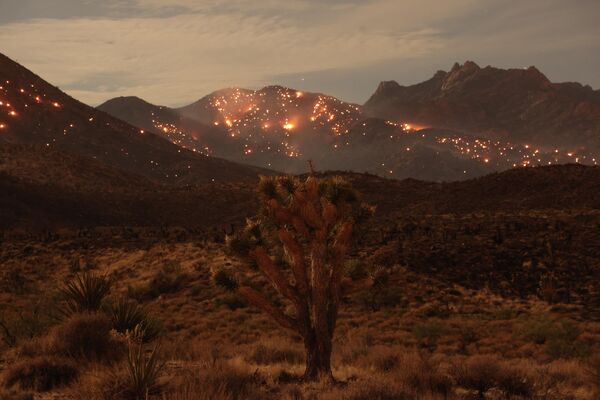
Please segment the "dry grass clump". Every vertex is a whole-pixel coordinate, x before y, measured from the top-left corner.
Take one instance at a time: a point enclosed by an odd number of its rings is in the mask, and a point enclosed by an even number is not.
[[[349,386],[339,391],[326,394],[323,398],[323,400],[332,400],[336,399],[343,400],[416,400],[416,398],[410,394],[406,392],[404,388],[390,380],[378,380],[374,379],[360,382]]]
[[[263,341],[257,344],[247,359],[250,362],[260,365],[266,365],[279,363],[296,364],[302,363],[305,357],[302,351],[301,351],[289,343],[286,343],[282,341],[271,340],[267,341]]]
[[[163,396],[165,400],[260,400],[271,397],[264,390],[264,381],[258,373],[250,373],[241,368],[236,367],[220,361],[215,367],[203,369],[190,369],[186,371],[181,375],[172,380],[172,385],[173,389]]]
[[[463,360],[452,368],[452,374],[457,384],[464,388],[474,391],[479,398],[484,398],[486,392],[496,388],[507,396],[519,396],[527,398],[531,397],[534,392],[533,381],[526,371],[515,366],[509,366],[503,361],[496,356],[488,355],[476,355]]]
[[[78,314],[74,315],[54,328],[50,335],[50,346],[49,350],[59,355],[67,357],[97,361],[115,361],[123,355],[124,348],[122,343],[117,340],[111,335],[112,325],[110,319],[104,314],[95,313],[93,314]]]
[[[45,392],[71,383],[78,377],[79,373],[77,366],[73,361],[60,358],[45,356],[47,357],[38,357],[29,359],[25,359],[10,366],[5,373],[4,378],[4,384],[6,388],[17,387],[21,389]]]

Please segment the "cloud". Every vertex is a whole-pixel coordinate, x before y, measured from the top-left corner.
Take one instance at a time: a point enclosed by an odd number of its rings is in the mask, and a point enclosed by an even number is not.
[[[472,58],[482,62],[515,63],[529,65],[541,60],[566,73],[564,53],[573,49],[598,50],[598,29],[590,10],[597,9],[596,2],[588,0],[532,0],[528,2],[464,0],[441,2],[434,0],[335,0],[326,2],[314,0],[285,1],[277,0],[159,0],[93,1],[56,0],[54,9],[32,7],[33,0],[20,0],[5,17],[0,17],[0,42],[5,53],[81,100],[95,105],[113,96],[135,94],[150,101],[170,105],[182,105],[219,88],[231,86],[256,87],[273,83],[288,83],[312,87],[319,85],[354,101],[364,100],[369,94],[368,87],[383,79],[422,79],[437,69],[447,68],[453,62]],[[27,18],[27,8],[35,11]]]

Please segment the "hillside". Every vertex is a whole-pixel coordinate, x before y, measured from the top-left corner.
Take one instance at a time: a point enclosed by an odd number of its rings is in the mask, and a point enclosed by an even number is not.
[[[253,211],[255,202],[250,188],[254,181],[249,184],[231,182],[212,182],[175,186],[156,182],[150,179],[105,165],[99,161],[38,146],[18,145],[0,142],[0,229],[21,228],[33,231],[50,230],[65,227],[75,228],[103,226],[183,226],[202,229],[214,226],[227,226],[231,222],[241,221]]]
[[[225,183],[208,183],[174,187],[156,183],[134,174],[128,174],[95,161],[40,147],[3,144],[0,148],[2,159],[0,166],[2,229],[24,227],[30,229],[52,229],[63,226],[85,226],[90,227],[108,225],[131,226],[152,226],[165,225],[195,228],[228,227],[230,223],[238,224],[256,211],[255,182]],[[515,169],[470,180],[447,183],[435,183],[411,179],[399,180],[379,177],[375,175],[339,172],[356,186],[368,202],[377,206],[376,222],[384,224],[402,215],[423,215],[533,212],[541,210],[600,210],[600,168],[577,165],[557,166]]]
[[[410,178],[435,181],[452,181],[472,178],[522,165],[544,165],[569,162],[586,162],[585,155],[572,156],[523,145],[514,145],[507,141],[493,140],[449,130],[433,129],[380,118],[369,118],[360,107],[323,94],[306,92],[279,86],[269,86],[258,90],[233,88],[217,91],[190,105],[177,109],[152,105],[137,97],[124,97],[112,99],[101,105],[100,109],[148,131],[154,132],[185,148],[234,161],[271,168],[290,173],[305,173],[308,169],[307,160],[311,159],[316,170],[346,170],[372,173],[397,179]]]
[[[164,182],[183,184],[198,182],[252,180],[260,173],[270,173],[266,170],[249,167],[184,150],[155,135],[151,134],[88,106],[72,98],[15,62],[0,53],[0,140],[17,144],[39,145],[94,159],[108,165]]]

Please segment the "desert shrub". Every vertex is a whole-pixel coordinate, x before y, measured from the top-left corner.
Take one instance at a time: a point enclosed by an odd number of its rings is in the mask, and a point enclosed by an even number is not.
[[[238,283],[230,273],[224,269],[218,269],[213,275],[213,280],[216,286],[221,287],[227,290],[232,291],[238,287]]]
[[[531,341],[537,344],[545,344],[546,351],[553,359],[583,356],[589,350],[588,346],[584,343],[577,340],[580,334],[580,330],[574,322],[567,320],[553,320],[546,316],[541,316],[527,321],[523,323],[517,333],[523,339]]]
[[[399,305],[402,300],[401,294],[396,286],[390,285],[389,274],[385,267],[379,266],[374,266],[367,269],[368,276],[370,276],[373,282],[372,286],[366,290],[363,290],[358,296],[358,300],[368,309],[375,311],[379,310],[382,308],[393,307]],[[354,276],[361,276],[356,271]]]
[[[149,342],[157,338],[161,334],[162,327],[159,321],[151,317],[144,308],[137,304],[124,298],[108,306],[106,310],[111,319],[113,328],[118,332],[122,333],[133,332],[137,326],[141,335],[140,339],[145,343]]]
[[[325,400],[410,400],[415,400],[417,398],[408,393],[398,384],[390,380],[368,380],[366,381],[357,382],[343,389],[329,393],[319,398]]]
[[[367,278],[369,275],[369,271],[367,267],[361,260],[357,259],[348,260],[345,266],[347,276],[354,281],[357,281],[361,279]]]
[[[412,328],[412,333],[415,337],[420,345],[428,348],[432,348],[436,346],[439,339],[443,336],[448,333],[447,328],[436,322],[432,322],[428,321],[421,323],[415,324]]]
[[[199,370],[189,371],[184,375],[177,378],[173,385],[176,389],[164,395],[165,400],[261,400],[268,398],[263,391],[261,386],[262,380],[255,372],[253,375],[228,365],[219,363],[212,368]]]
[[[497,379],[497,386],[507,397],[518,396],[525,398],[531,398],[534,393],[534,382],[525,370],[522,369],[515,366],[503,365]]]
[[[180,290],[187,279],[187,275],[181,271],[180,264],[166,264],[157,272],[154,275],[147,284],[136,286],[128,286],[128,296],[139,301],[151,300],[165,294],[174,293]]]
[[[225,306],[232,311],[238,309],[247,307],[247,303],[244,299],[237,295],[233,294],[229,294],[215,299],[215,304],[221,306]]]
[[[16,386],[25,390],[48,391],[61,386],[67,385],[75,380],[78,376],[78,371],[76,366],[72,361],[59,358],[45,357],[39,357],[23,360],[13,365],[9,366],[5,374],[5,387],[10,388]]]
[[[92,360],[107,361],[111,361],[116,359],[120,356],[122,348],[119,342],[112,337],[110,333],[112,326],[110,319],[104,314],[94,313],[96,314],[75,314],[54,328],[51,336],[52,350],[60,355],[75,358],[81,357]]]
[[[400,365],[395,376],[397,382],[402,382],[406,388],[410,388],[412,392],[420,395],[431,394],[442,394],[446,399],[452,388],[452,382],[450,376],[442,371],[439,364],[435,363],[432,359],[419,353],[404,353],[400,360]]]
[[[158,347],[155,347],[148,356],[145,355],[144,346],[140,345],[130,345],[127,363],[128,381],[123,393],[126,398],[134,400],[140,400],[147,399],[149,394],[153,394],[158,392],[158,378],[164,366],[164,362],[160,360]]]
[[[459,365],[452,367],[452,373],[458,385],[468,389],[475,390],[482,399],[486,392],[493,388],[497,388],[501,391],[508,397],[521,396],[529,399],[533,394],[534,389],[533,382],[525,371],[512,365],[508,365],[504,362],[496,357],[488,355],[476,355],[465,360]]]
[[[181,265],[174,263],[172,264],[167,264],[156,273],[149,283],[149,292],[153,297],[157,297],[163,294],[177,292],[181,287],[187,276],[181,270]]]
[[[430,303],[423,306],[419,311],[419,315],[425,318],[430,318],[434,317],[441,318],[448,318],[450,315],[450,311],[448,307],[438,302],[433,302],[435,303]]]
[[[111,284],[108,278],[103,276],[96,276],[86,272],[81,274],[76,275],[74,279],[65,283],[59,291],[61,297],[64,303],[61,311],[67,315],[84,312],[94,312],[100,310],[104,300],[109,293]]]
[[[282,343],[278,344],[272,343],[268,344],[260,343],[254,349],[248,358],[248,361],[261,365],[267,365],[277,363],[290,363],[288,364],[300,363],[304,361],[304,354],[300,351]]]
[[[0,287],[5,291],[16,294],[22,294],[26,291],[27,287],[27,280],[21,269],[17,267],[12,267],[3,271],[2,275],[0,277]]]
[[[377,371],[384,372],[389,372],[395,369],[399,366],[400,360],[397,354],[388,353],[384,354],[386,353],[377,355],[373,359],[373,366]]]
[[[48,299],[43,299],[35,304],[23,306],[18,306],[12,307],[4,312],[0,318],[0,334],[5,344],[10,347],[14,346],[20,341],[24,339],[31,339],[47,331],[56,321],[56,316],[52,314],[56,309],[52,301]]]

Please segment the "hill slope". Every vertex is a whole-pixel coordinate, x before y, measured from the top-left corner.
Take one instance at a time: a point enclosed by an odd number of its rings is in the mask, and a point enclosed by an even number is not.
[[[121,169],[165,182],[185,183],[217,180],[226,181],[245,179],[253,180],[260,173],[269,173],[266,171],[196,154],[182,149],[161,138],[90,107],[72,98],[15,62],[0,54],[0,140],[20,144],[41,145],[74,154],[92,158],[104,163]]]
[[[158,134],[181,146],[195,151],[257,166],[264,166],[291,173],[305,173],[309,158],[318,170],[348,170],[373,173],[398,179],[410,177],[423,180],[448,181],[471,178],[520,165],[541,165],[577,161],[566,154],[558,154],[496,140],[492,140],[441,129],[417,129],[406,124],[366,116],[360,107],[323,94],[304,92],[278,86],[269,86],[256,91],[236,88],[217,91],[188,106],[178,109],[155,106],[135,97],[125,97],[109,100],[98,108],[140,127]]]

